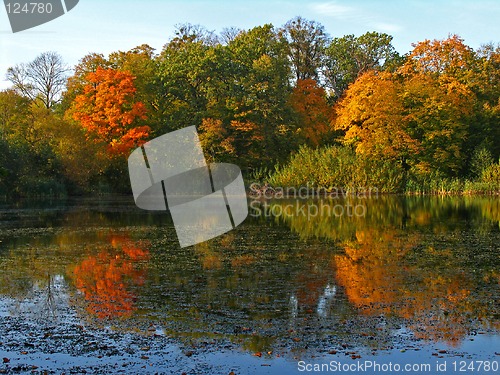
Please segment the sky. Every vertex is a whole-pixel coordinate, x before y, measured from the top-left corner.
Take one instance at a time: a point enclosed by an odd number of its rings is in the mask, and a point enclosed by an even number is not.
[[[464,39],[466,44],[475,49],[488,42],[500,43],[500,0],[333,0],[303,1],[293,0],[216,0],[208,1],[174,0],[80,0],[78,5],[65,15],[35,28],[12,34],[5,8],[0,8],[0,89],[8,88],[11,84],[4,79],[8,67],[30,62],[43,52],[52,51],[58,52],[69,66],[74,66],[86,54],[94,52],[106,55],[115,51],[126,51],[142,44],[148,44],[159,52],[173,35],[177,24],[187,23],[203,25],[208,29],[219,33],[225,27],[236,27],[246,29],[269,23],[279,27],[297,15],[321,23],[331,37],[340,37],[348,34],[361,35],[368,31],[384,32],[393,36],[393,45],[399,53],[410,52],[413,43],[427,39],[444,39],[450,34],[458,34]]]

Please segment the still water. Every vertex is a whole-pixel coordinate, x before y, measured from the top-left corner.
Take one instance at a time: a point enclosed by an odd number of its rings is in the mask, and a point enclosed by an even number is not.
[[[137,209],[127,198],[33,202],[0,203],[0,356],[6,358],[1,369],[22,371],[88,368],[119,372],[120,365],[133,372],[198,373],[302,373],[306,365],[348,364],[369,360],[388,365],[422,364],[445,365],[447,373],[459,372],[461,366],[477,366],[473,373],[493,373],[500,360],[500,202],[498,197],[410,197],[382,196],[338,199],[250,201],[250,215],[240,227],[214,240],[180,249],[169,213],[150,213]]]

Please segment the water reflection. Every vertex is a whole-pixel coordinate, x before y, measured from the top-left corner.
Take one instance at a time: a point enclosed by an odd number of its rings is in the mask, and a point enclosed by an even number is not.
[[[330,305],[332,302],[336,294],[337,289],[336,286],[333,286],[329,284],[327,284],[324,289],[323,295],[321,295],[318,301],[317,308],[316,310],[318,315],[324,318],[326,318],[328,314],[330,309]]]
[[[471,330],[470,321],[479,322],[479,327],[499,329],[499,307],[497,303],[499,280],[498,225],[500,221],[499,200],[494,198],[407,198],[380,197],[373,199],[351,199],[350,205],[364,206],[365,216],[295,215],[275,206],[287,207],[287,201],[274,201],[266,208],[271,212],[284,212],[280,216],[272,215],[277,223],[284,223],[303,238],[327,238],[335,241],[343,251],[335,256],[332,265],[335,270],[335,279],[338,285],[343,288],[350,304],[356,307],[360,314],[376,317],[381,315],[402,318],[417,338],[448,342],[451,346],[458,344]],[[320,212],[324,204],[339,205],[334,201],[302,201],[303,209],[297,212]],[[319,208],[311,210],[310,206]]]
[[[347,343],[372,349],[396,345],[402,331],[409,332],[415,338],[459,345],[467,335],[483,330],[498,334],[499,320],[500,275],[499,271],[500,211],[498,198],[468,198],[379,197],[370,199],[351,198],[347,201],[292,201],[298,211],[283,208],[289,201],[259,202],[260,207],[274,214],[249,219],[244,225],[218,238],[187,248],[179,249],[172,222],[162,216],[153,216],[122,204],[74,207],[51,213],[44,211],[45,221],[36,220],[39,210],[0,210],[0,299],[10,303],[9,314],[22,315],[27,305],[55,317],[63,304],[75,309],[82,319],[117,320],[116,329],[153,328],[187,342],[208,342],[215,338],[228,340],[252,352],[266,352],[283,348],[314,353]],[[363,205],[364,215],[305,215],[301,212],[326,212],[325,205]]]
[[[8,311],[13,315],[23,315],[27,314],[40,317],[56,317],[57,306],[68,301],[65,294],[67,290],[61,267],[54,260],[61,255],[54,246],[47,246],[46,241],[37,238],[32,244],[25,244],[20,248],[16,247],[2,253],[0,263],[2,272],[0,279],[0,293],[10,299],[11,303],[8,304]]]
[[[146,272],[146,264],[149,254],[147,241],[131,241],[128,235],[109,235],[110,247],[101,248],[96,255],[89,255],[71,269],[69,275],[78,291],[83,294],[86,301],[86,308],[88,312],[102,319],[104,318],[129,317],[136,308],[135,303],[137,296],[130,290],[131,286],[142,286],[145,280]]]

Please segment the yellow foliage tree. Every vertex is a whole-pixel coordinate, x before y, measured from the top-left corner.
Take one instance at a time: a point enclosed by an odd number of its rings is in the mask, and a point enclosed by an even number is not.
[[[401,99],[402,86],[391,73],[370,71],[363,75],[351,85],[343,99],[336,105],[337,117],[335,125],[337,129],[345,131],[344,143],[355,145],[357,153],[380,158],[386,158],[401,159],[419,151],[419,142],[411,136],[404,120],[404,108]]]
[[[344,143],[354,145],[357,153],[372,156],[379,159],[388,158],[401,161],[403,164],[416,167],[417,171],[428,173],[433,171],[447,175],[453,175],[459,171],[463,163],[463,145],[467,137],[468,119],[473,110],[474,94],[467,86],[454,77],[447,75],[436,75],[425,72],[421,72],[408,75],[370,71],[359,78],[348,89],[345,96],[336,106],[337,116],[335,127],[345,132]]]

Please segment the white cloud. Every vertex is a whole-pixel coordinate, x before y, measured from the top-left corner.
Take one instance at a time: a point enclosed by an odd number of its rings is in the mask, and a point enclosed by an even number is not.
[[[400,25],[387,19],[387,15],[383,15],[369,7],[356,6],[358,7],[344,5],[334,1],[318,3],[311,4],[310,9],[319,16],[330,17],[340,21],[343,21],[362,26],[366,29],[393,34],[401,31],[404,29]]]
[[[338,18],[342,18],[351,15],[355,12],[355,8],[343,5],[333,2],[329,2],[327,3],[318,3],[311,6],[312,10],[319,14]]]

